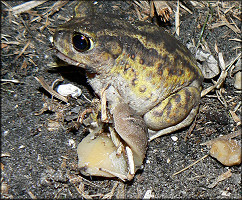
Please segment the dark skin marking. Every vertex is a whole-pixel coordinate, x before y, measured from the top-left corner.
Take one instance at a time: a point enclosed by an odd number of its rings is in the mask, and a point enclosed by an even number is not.
[[[132,86],[136,86],[135,82],[137,79],[138,78],[134,78],[134,80],[133,78],[131,82]]]
[[[187,89],[185,89],[185,95],[186,99],[185,97],[187,103],[185,105],[185,110],[188,110],[188,104],[192,103],[191,100],[191,96],[192,96],[191,92]]]
[[[164,111],[164,110],[160,111],[154,111],[153,114],[155,117],[161,117],[163,115]]]
[[[157,72],[161,77],[163,73],[162,65],[161,63],[157,70]]]
[[[175,101],[178,105],[179,104],[181,100],[181,96],[179,94],[175,94]]]
[[[176,73],[176,70],[174,69],[169,69],[168,72],[169,76],[173,76],[174,75],[175,77]]]
[[[169,117],[171,113],[172,107],[172,105],[170,101],[169,101],[164,110],[168,111],[167,112],[167,116]]]
[[[144,64],[144,60],[142,59],[140,59],[139,62],[140,64]]]

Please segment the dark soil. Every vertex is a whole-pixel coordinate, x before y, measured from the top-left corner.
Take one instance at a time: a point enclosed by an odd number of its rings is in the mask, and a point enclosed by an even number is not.
[[[39,21],[29,22],[52,6],[55,1],[48,1],[29,12],[21,14],[16,17],[3,10],[7,8],[6,4],[2,3],[1,22],[1,63],[2,67],[1,74],[1,79],[16,79],[21,83],[1,82],[1,155],[2,183],[7,184],[8,190],[2,193],[2,198],[50,198],[84,198],[84,193],[82,195],[75,189],[84,185],[85,194],[98,198],[111,191],[115,183],[120,183],[114,193],[115,198],[143,198],[147,190],[151,190],[155,198],[226,198],[237,199],[241,198],[241,166],[226,167],[210,156],[178,175],[171,175],[208,154],[209,149],[199,144],[219,136],[228,134],[239,129],[229,113],[241,100],[241,92],[235,89],[233,85],[233,77],[228,76],[223,85],[224,90],[223,95],[228,104],[227,108],[220,103],[214,90],[201,99],[200,111],[197,116],[194,129],[185,142],[184,139],[188,131],[189,127],[172,134],[161,137],[149,143],[144,169],[138,171],[134,179],[130,182],[124,184],[118,180],[93,177],[84,177],[77,171],[77,161],[76,146],[87,133],[82,125],[77,133],[61,128],[55,131],[47,131],[48,119],[53,119],[54,112],[45,112],[41,115],[35,115],[43,106],[43,93],[50,103],[51,97],[41,86],[34,77],[43,76],[49,86],[56,78],[64,77],[64,83],[71,83],[81,88],[87,98],[92,99],[95,95],[86,82],[84,70],[73,67],[62,67],[58,69],[50,69],[49,64],[57,60],[49,39],[58,25],[62,24],[72,16],[76,2],[69,2],[48,18],[50,24],[44,30],[39,28],[45,24],[46,18],[42,17]],[[219,59],[214,49],[216,43],[220,52],[222,52],[226,63],[236,56],[236,51],[232,47],[239,46],[239,42],[228,39],[242,38],[225,25],[212,29],[205,29],[203,36],[215,58]],[[209,8],[195,7],[188,3],[186,4],[193,13],[182,12],[179,39],[185,44],[194,40],[197,45]],[[118,2],[105,1],[97,3],[103,11],[117,13],[128,19],[137,19],[135,10],[131,3],[126,1]],[[208,187],[217,177],[231,168],[232,176],[220,182],[213,189]],[[175,28],[173,14],[170,23],[164,27],[173,34]],[[82,110],[88,107],[88,101],[81,95],[80,100],[80,106]],[[241,31],[241,22],[229,12],[226,16],[230,16]],[[217,11],[214,7],[214,15],[207,24],[219,21]],[[6,1],[7,4],[13,7],[24,2],[22,1]],[[203,85],[204,89],[212,85],[211,80],[205,80]],[[20,54],[29,40],[29,44],[24,53]],[[241,117],[241,108],[235,113]],[[171,136],[176,136],[179,140],[173,141]],[[70,121],[65,120],[65,128]],[[2,44],[8,42],[7,47]]]

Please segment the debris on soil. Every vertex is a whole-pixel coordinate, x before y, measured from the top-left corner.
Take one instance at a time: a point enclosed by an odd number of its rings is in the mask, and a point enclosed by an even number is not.
[[[204,156],[193,163],[179,171],[171,175],[174,176],[188,169],[193,166],[207,157],[209,156],[207,155]]]
[[[215,187],[218,183],[225,180],[230,177],[231,177],[232,173],[230,168],[228,171],[222,174],[216,178],[213,182],[213,184],[212,182],[209,186],[208,184],[208,188],[210,188],[210,189]]]

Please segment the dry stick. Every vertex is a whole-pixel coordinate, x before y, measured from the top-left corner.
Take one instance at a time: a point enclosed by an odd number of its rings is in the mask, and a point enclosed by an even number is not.
[[[78,187],[74,184],[74,186],[80,195],[85,199],[93,199],[90,195],[86,194],[83,189]]]
[[[186,134],[184,140],[186,142],[188,137],[194,129],[196,125],[197,121],[196,122],[197,116],[196,114],[195,120],[194,118],[192,125],[189,127],[189,129]]]
[[[118,180],[117,183],[116,181],[111,191],[106,194],[101,198],[103,199],[111,199],[113,196],[116,188],[117,188],[119,184]]]
[[[52,8],[50,8],[44,13],[37,17],[32,20],[31,19],[31,23],[37,20],[38,20],[43,17],[44,18],[46,18],[52,15],[56,12],[60,10],[62,6],[63,7],[67,2],[68,4],[68,1],[59,1],[55,3],[50,7]]]
[[[180,26],[179,13],[180,13],[179,8],[180,7],[179,4],[179,0],[177,2],[177,8],[175,16],[175,23],[176,31],[176,35],[179,36],[180,30]]]
[[[35,77],[35,78],[42,86],[42,87],[52,95],[58,99],[67,103],[68,103],[68,99],[65,97],[61,95],[52,89],[45,81],[43,77]]]
[[[37,199],[37,198],[31,191],[27,191],[27,192],[31,198],[32,199]]]
[[[191,14],[193,14],[193,12],[187,8],[187,7],[182,4],[180,4],[181,9],[182,8]]]
[[[177,172],[172,175],[173,176],[174,176],[186,170],[199,162],[209,156],[210,155],[206,155],[204,156],[198,160],[188,166]]]
[[[23,54],[29,45],[30,44],[30,40],[28,40],[27,44],[26,44],[19,54],[15,59],[15,61]]]
[[[20,83],[20,81],[15,79],[11,80],[12,79],[0,79],[1,82],[9,82],[16,83]]]
[[[14,15],[19,14],[23,12],[25,12],[44,3],[48,0],[43,0],[41,1],[29,1],[27,2],[14,7],[11,9],[7,9],[8,11],[12,11]]]

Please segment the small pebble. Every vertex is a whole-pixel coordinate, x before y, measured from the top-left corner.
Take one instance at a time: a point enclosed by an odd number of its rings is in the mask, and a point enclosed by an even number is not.
[[[64,85],[59,85],[57,89],[57,92],[62,95],[65,96],[71,95],[73,97],[77,97],[81,95],[82,93],[81,89],[71,84],[62,84]]]
[[[171,138],[173,141],[177,141],[178,139],[178,137],[176,136],[171,136]]]
[[[76,147],[76,143],[73,139],[69,139],[68,141],[68,145],[72,147],[74,150]]]
[[[20,149],[22,149],[26,147],[24,145],[20,145],[19,148]]]

